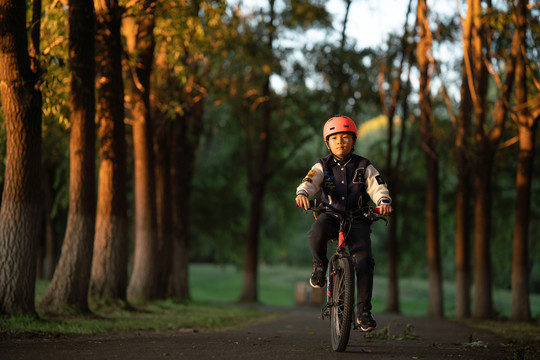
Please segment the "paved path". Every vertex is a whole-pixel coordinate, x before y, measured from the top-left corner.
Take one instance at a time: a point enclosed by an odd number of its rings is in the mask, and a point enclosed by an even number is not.
[[[507,345],[507,341],[490,333],[446,320],[425,318],[413,318],[382,314],[375,316],[379,329],[389,327],[389,339],[365,339],[363,335],[356,331],[352,333],[345,353],[333,353],[329,341],[329,323],[320,319],[320,311],[316,308],[280,309],[285,315],[277,320],[243,329],[229,330],[218,332],[181,332],[160,334],[152,333],[128,333],[93,336],[70,336],[11,339],[0,338],[0,360],[23,359],[75,359],[79,360],[118,359],[140,360],[155,359],[255,359],[259,360],[276,359],[280,360],[293,359],[404,359],[503,359],[513,358],[513,349]],[[419,335],[418,340],[399,340],[395,338],[408,334]]]

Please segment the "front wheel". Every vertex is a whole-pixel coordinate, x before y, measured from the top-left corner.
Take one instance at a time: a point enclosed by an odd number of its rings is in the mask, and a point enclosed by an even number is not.
[[[337,352],[343,352],[347,346],[352,324],[354,308],[354,276],[352,263],[349,258],[344,257],[335,262],[335,272],[333,284],[332,303],[330,311],[331,342],[333,350]]]

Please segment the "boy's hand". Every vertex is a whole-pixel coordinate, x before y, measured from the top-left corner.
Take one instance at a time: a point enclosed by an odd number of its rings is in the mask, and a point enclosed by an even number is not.
[[[306,196],[302,195],[297,195],[296,200],[296,206],[305,209],[303,210],[308,210],[310,207],[309,202],[309,200]]]
[[[380,214],[384,216],[390,216],[392,212],[392,208],[390,205],[386,204],[381,204],[381,205],[377,207],[380,209]]]

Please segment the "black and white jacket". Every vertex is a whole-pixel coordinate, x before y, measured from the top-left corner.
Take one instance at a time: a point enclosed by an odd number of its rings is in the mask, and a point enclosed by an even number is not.
[[[369,197],[376,205],[387,204],[391,204],[391,199],[387,185],[379,173],[368,159],[352,153],[348,158],[340,162],[331,153],[329,155],[318,160],[305,177],[297,188],[296,195],[302,194],[310,198],[322,190],[321,195],[321,200],[330,204],[339,210],[352,211],[368,205]]]

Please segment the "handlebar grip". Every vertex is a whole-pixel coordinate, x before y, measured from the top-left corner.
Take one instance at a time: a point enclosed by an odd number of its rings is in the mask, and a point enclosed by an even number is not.
[[[381,214],[381,209],[378,207],[374,207],[373,206],[372,211],[377,214]]]

